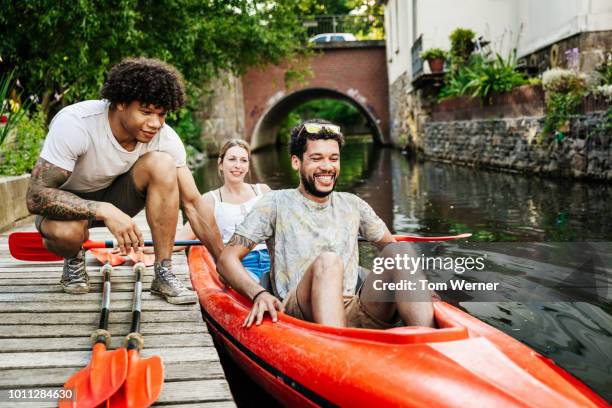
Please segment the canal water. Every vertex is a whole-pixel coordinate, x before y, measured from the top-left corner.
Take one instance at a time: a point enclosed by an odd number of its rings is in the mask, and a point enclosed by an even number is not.
[[[468,232],[474,234],[469,241],[492,242],[612,242],[612,184],[557,179],[478,169],[436,162],[411,160],[397,150],[377,148],[371,142],[360,139],[349,143],[342,151],[341,174],[335,190],[355,193],[368,202],[395,234],[443,235]],[[612,402],[612,301],[605,295],[596,301],[580,298],[581,302],[571,302],[548,298],[544,301],[470,302],[446,299],[480,319],[528,345],[553,360],[608,400]],[[286,148],[275,147],[253,154],[251,182],[266,182],[272,189],[293,188],[299,184],[298,176],[292,171]],[[210,159],[193,172],[201,192],[217,188],[221,183],[216,170],[216,159]],[[363,247],[360,251],[366,263],[373,255],[373,248]],[[609,273],[603,283],[606,289],[612,287]],[[514,267],[520,270],[522,262],[515,262]],[[527,269],[530,260],[524,259]],[[531,277],[538,272],[530,270]]]

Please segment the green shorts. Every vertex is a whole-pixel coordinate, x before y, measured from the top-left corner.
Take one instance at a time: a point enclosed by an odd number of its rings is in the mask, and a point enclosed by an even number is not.
[[[132,217],[139,213],[145,206],[146,200],[146,192],[139,191],[134,182],[131,170],[119,176],[107,188],[92,192],[71,192],[80,197],[87,200],[111,203],[129,216]],[[46,217],[37,215],[35,221],[35,225],[38,231],[42,234],[41,227],[42,222],[46,218],[53,219],[50,217]],[[102,222],[90,218],[88,228],[102,227],[106,225]]]

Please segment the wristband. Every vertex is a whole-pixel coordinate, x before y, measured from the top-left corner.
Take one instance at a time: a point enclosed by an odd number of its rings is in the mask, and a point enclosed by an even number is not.
[[[258,296],[266,292],[269,293],[271,293],[266,289],[264,289],[262,290],[253,296],[252,301],[254,303]]]

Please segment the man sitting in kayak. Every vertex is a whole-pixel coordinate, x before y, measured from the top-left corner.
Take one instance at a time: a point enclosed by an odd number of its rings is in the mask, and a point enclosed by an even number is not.
[[[181,75],[172,67],[158,60],[138,58],[124,60],[112,69],[101,92],[102,100],[83,101],[64,108],[53,118],[40,157],[33,170],[27,195],[27,204],[30,212],[37,215],[35,224],[49,250],[65,258],[61,284],[66,293],[87,293],[90,287],[85,265],[85,252],[80,248],[89,235],[88,228],[106,225],[117,241],[123,255],[131,248],[137,251],[144,244],[142,235],[132,217],[145,208],[154,243],[155,261],[155,276],[150,290],[174,304],[196,303],[196,294],[184,286],[172,273],[171,256],[180,203],[196,234],[216,258],[222,250],[222,243],[212,215],[206,208],[186,163],[186,151],[177,133],[165,123],[167,113],[181,107],[185,101],[184,87]]]
[[[272,191],[261,198],[237,229],[222,253],[218,265],[219,271],[234,289],[253,301],[253,306],[244,323],[247,328],[254,322],[260,324],[265,313],[269,313],[273,321],[277,321],[277,310],[283,310],[288,314],[300,319],[337,327],[391,328],[401,318],[406,325],[433,326],[433,309],[430,297],[420,298],[418,302],[391,302],[373,301],[371,296],[363,296],[364,290],[355,291],[358,275],[358,235],[375,244],[382,252],[382,257],[393,257],[401,251],[411,251],[403,244],[386,245],[396,242],[386,226],[367,203],[352,193],[333,192],[340,170],[340,149],[345,141],[339,127],[326,121],[317,120],[305,122],[293,129],[289,148],[293,169],[299,172],[300,183],[297,189]],[[273,294],[249,278],[240,260],[261,241],[266,241],[272,259],[271,278]],[[392,271],[382,278],[394,281],[396,271]],[[416,273],[412,279],[422,278]]]

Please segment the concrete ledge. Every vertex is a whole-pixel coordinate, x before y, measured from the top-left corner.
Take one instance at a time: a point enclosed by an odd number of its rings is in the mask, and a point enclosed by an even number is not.
[[[7,177],[0,177],[0,231],[10,228],[15,222],[30,215],[27,209],[26,202],[26,193],[30,178],[30,174],[24,174],[26,175]]]

